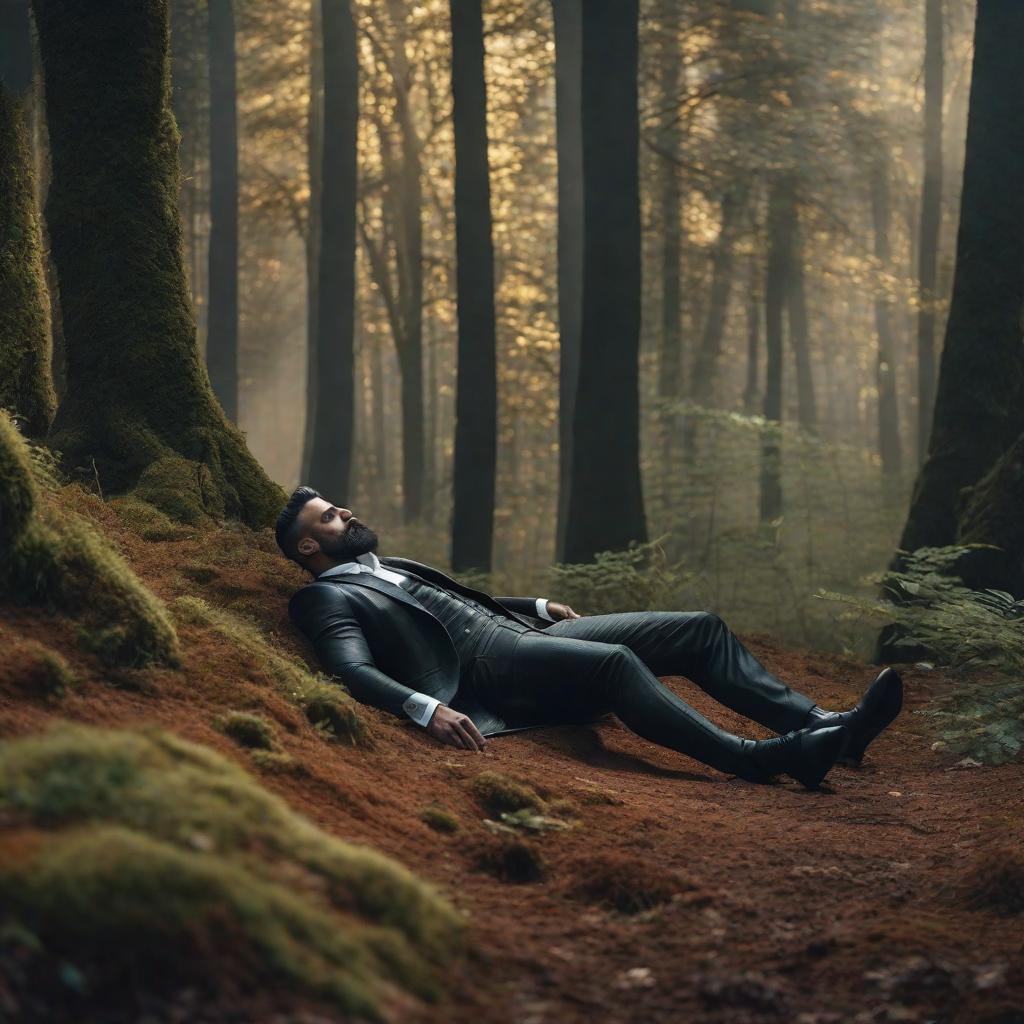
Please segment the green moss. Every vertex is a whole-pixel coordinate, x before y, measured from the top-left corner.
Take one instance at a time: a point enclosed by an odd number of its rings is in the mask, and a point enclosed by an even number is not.
[[[313,675],[294,660],[283,655],[272,647],[263,636],[257,626],[238,615],[213,606],[199,597],[188,595],[175,599],[170,606],[177,622],[211,628],[243,651],[275,684],[284,695],[302,708],[311,724],[320,726],[323,733],[348,745],[369,748],[374,745],[373,738],[360,715],[357,702],[337,683],[320,673]]]
[[[0,535],[0,590],[18,603],[41,604],[82,618],[79,637],[110,665],[141,667],[152,663],[181,664],[175,630],[161,602],[140,582],[124,559],[103,540],[93,525],[64,504],[44,466],[39,466],[9,417],[0,410],[0,485],[3,495]]]
[[[24,105],[0,82],[0,305],[0,405],[22,419],[27,434],[36,438],[44,435],[54,414],[56,399],[50,376],[48,303],[43,270],[40,222],[36,212],[33,168],[24,115]]]
[[[276,746],[276,735],[272,724],[262,715],[247,712],[233,711],[220,716],[216,721],[217,728],[240,746],[252,749],[273,750]]]
[[[44,74],[52,172],[46,211],[53,259],[59,274],[67,359],[67,390],[48,437],[70,478],[79,472],[98,479],[105,496],[137,491],[171,517],[200,522],[203,514],[235,517],[254,527],[271,526],[288,495],[265,472],[249,451],[244,434],[228,420],[215,397],[197,344],[195,316],[187,288],[178,205],[180,136],[172,115],[167,4],[120,3],[99,17],[72,0],[39,0],[33,5]]]
[[[19,663],[17,674],[21,688],[37,696],[45,698],[62,698],[78,686],[79,681],[73,670],[67,661],[60,653],[30,639],[22,645],[25,649]]]
[[[303,773],[302,766],[288,754],[281,751],[260,749],[256,748],[251,750],[252,761],[261,769],[275,773],[290,773],[299,774]]]
[[[504,811],[516,811],[526,807],[539,812],[545,812],[547,805],[543,798],[530,786],[519,782],[504,774],[492,771],[484,771],[474,778],[471,785],[475,795],[492,815],[497,815]]]
[[[176,523],[164,512],[135,495],[113,497],[109,502],[109,506],[115,510],[121,520],[143,539],[154,541],[176,540],[195,536],[195,531],[189,527]]]
[[[451,834],[457,832],[461,829],[461,824],[457,816],[445,808],[435,805],[430,805],[422,809],[420,815],[421,819],[430,827],[437,831]]]
[[[200,850],[214,860],[228,861],[270,883],[285,874],[295,877],[310,874],[310,884],[298,887],[316,894],[326,908],[355,913],[394,933],[391,943],[397,955],[428,960],[441,960],[450,954],[461,934],[459,915],[430,883],[421,881],[400,864],[372,850],[329,837],[266,790],[244,770],[208,748],[181,740],[154,728],[135,731],[102,730],[64,724],[40,736],[9,742],[0,749],[0,817],[8,824],[60,829],[103,823],[145,835],[146,839],[186,850]],[[426,974],[416,976],[427,988]],[[108,884],[116,885],[117,871]]]

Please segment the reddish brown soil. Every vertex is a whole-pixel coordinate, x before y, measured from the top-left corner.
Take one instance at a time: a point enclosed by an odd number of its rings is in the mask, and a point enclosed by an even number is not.
[[[972,907],[966,877],[973,867],[1024,835],[1024,775],[1020,766],[958,767],[955,758],[931,750],[932,737],[914,711],[950,682],[942,674],[907,668],[904,712],[870,748],[861,770],[835,767],[819,792],[809,792],[785,776],[770,786],[743,782],[641,739],[610,717],[594,726],[547,729],[494,738],[482,754],[441,746],[416,725],[367,708],[379,745],[370,753],[325,743],[255,668],[220,641],[183,630],[186,670],[122,673],[119,686],[75,646],[70,623],[27,609],[0,608],[0,739],[35,732],[59,717],[111,726],[153,721],[247,764],[248,756],[212,727],[213,716],[227,708],[259,708],[278,720],[286,748],[300,764],[296,775],[264,773],[262,781],[332,834],[379,849],[440,886],[468,918],[471,951],[450,970],[450,994],[441,1006],[405,1008],[402,1021],[511,1022],[792,1021],[796,1022],[927,1021],[1003,1024],[1024,1020],[1024,915]],[[143,577],[165,600],[188,591],[221,601],[226,590],[263,603],[265,624],[282,646],[306,653],[288,625],[283,595],[303,581],[300,574],[274,556],[264,536],[249,563],[231,568],[230,583],[197,586],[175,570],[192,562],[217,559],[208,541],[147,544],[122,531],[113,516],[107,525]],[[480,856],[506,841],[487,830],[470,782],[483,769],[501,771],[578,805],[580,827],[525,837],[546,865],[544,878],[527,882],[502,881],[478,866]],[[772,671],[828,708],[852,706],[878,669],[829,655],[782,649],[763,637],[745,640]],[[57,705],[21,693],[13,652],[27,636],[63,650],[89,681]],[[577,891],[581,873],[593,877],[601,860],[631,876],[677,886],[678,894],[640,913],[623,913]],[[267,993],[266,1014],[248,1010],[245,1020],[335,1021],[329,1010],[280,991]],[[665,681],[715,721],[746,736],[766,736],[768,731],[724,709],[683,678]],[[451,809],[464,827],[452,835],[433,831],[418,815],[432,801]],[[227,1020],[209,1003],[191,1019]]]

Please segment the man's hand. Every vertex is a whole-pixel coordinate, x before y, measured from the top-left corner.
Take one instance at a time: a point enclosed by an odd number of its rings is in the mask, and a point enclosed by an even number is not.
[[[470,750],[483,751],[487,741],[469,717],[463,713],[455,711],[443,704],[438,703],[426,727],[428,733],[444,743]]]
[[[566,604],[547,601],[547,610],[549,615],[556,620],[582,617]]]

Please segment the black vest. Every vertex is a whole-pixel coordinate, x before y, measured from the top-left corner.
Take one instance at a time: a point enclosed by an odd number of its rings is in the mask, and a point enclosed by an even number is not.
[[[491,609],[474,599],[443,588],[404,569],[392,571],[402,572],[404,578],[400,585],[428,611],[440,620],[451,638],[459,656],[460,664],[464,669],[475,651],[481,650],[496,629],[504,628],[519,632],[531,631],[530,627]]]

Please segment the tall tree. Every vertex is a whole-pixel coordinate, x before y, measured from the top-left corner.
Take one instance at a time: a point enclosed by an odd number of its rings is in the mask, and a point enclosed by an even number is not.
[[[179,136],[170,107],[167,0],[114,0],[101,10],[69,0],[33,0],[43,65],[53,174],[45,207],[59,279],[67,350],[67,386],[48,437],[69,474],[81,468],[109,494],[134,489],[180,518],[231,515],[257,527],[272,524],[286,495],[269,479],[215,399],[197,347],[195,322],[186,286],[177,200],[180,174],[177,150]]]
[[[35,438],[45,434],[53,417],[56,400],[50,374],[48,309],[43,271],[40,223],[36,208],[33,163],[25,125],[25,105],[16,88],[27,91],[28,84],[7,61],[0,68],[0,404],[20,419],[22,432]]]
[[[353,454],[355,381],[354,335],[358,101],[358,55],[355,27],[349,0],[322,0],[323,66],[324,79],[320,246],[318,265],[315,417],[308,483],[339,501],[349,492]]]
[[[306,220],[305,246],[306,262],[305,268],[307,325],[306,330],[307,351],[306,404],[299,479],[308,480],[311,475],[316,425],[316,406],[318,393],[319,365],[317,355],[319,301],[318,287],[322,209],[322,188],[324,113],[323,33],[320,0],[311,0],[310,93],[307,108],[307,171],[309,182],[309,197]]]
[[[238,141],[234,9],[233,0],[209,0],[210,183],[209,297],[206,360],[213,388],[228,418],[234,422],[238,421]]]
[[[875,318],[878,341],[876,363],[876,385],[878,397],[878,445],[884,474],[891,477],[899,474],[902,466],[902,450],[900,437],[898,404],[895,374],[895,350],[892,323],[892,303],[885,291],[879,288],[875,298]],[[883,144],[871,166],[870,185],[875,259],[881,272],[887,274],[891,273],[891,250],[889,238],[891,215],[888,150]]]
[[[979,480],[1024,431],[1024,170],[1024,81],[1019,64],[1024,42],[1024,5],[1006,0],[978,0],[963,185],[952,299],[946,330],[927,457],[918,475],[899,548],[906,550],[955,543],[963,490]]]
[[[579,376],[573,423],[572,475],[565,553],[570,562],[589,562],[599,551],[625,549],[631,541],[645,542],[647,538],[639,457],[639,368],[641,243],[639,198],[637,79],[638,49],[638,0],[596,0],[587,4],[582,33],[582,122],[584,209],[583,304]]]
[[[583,221],[581,89],[582,0],[553,0],[556,59],[555,69],[558,218],[558,268],[559,370],[559,468],[555,560],[564,561],[568,506],[571,482],[573,416],[579,368],[582,307]]]
[[[918,418],[917,445],[918,463],[922,462],[928,449],[928,438],[935,397],[935,352],[934,347],[936,290],[941,212],[943,167],[942,150],[944,76],[943,29],[943,0],[925,0],[924,117],[924,170],[921,199],[918,253]]]
[[[481,0],[451,0],[453,121],[455,144],[455,199],[457,276],[458,358],[453,493],[452,568],[490,572],[495,493],[497,432],[496,335],[494,293],[494,268],[486,112],[485,58]]]

